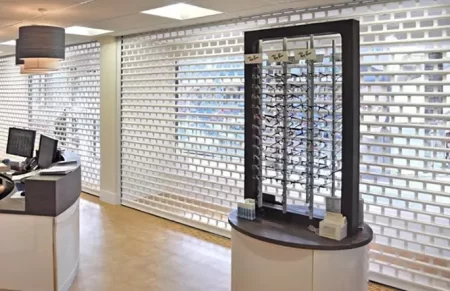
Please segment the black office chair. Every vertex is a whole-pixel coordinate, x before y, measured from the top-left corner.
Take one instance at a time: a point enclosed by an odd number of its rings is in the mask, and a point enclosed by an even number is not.
[[[14,182],[11,178],[6,175],[0,173],[0,180],[4,179],[6,182],[5,189],[3,193],[0,193],[0,200],[1,200],[6,197],[13,191],[15,187],[15,183]]]

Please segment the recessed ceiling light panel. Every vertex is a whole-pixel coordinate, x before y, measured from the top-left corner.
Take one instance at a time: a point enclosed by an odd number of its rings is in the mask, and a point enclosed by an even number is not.
[[[16,44],[16,40],[12,40],[8,41],[0,43],[0,45],[2,45],[15,46]]]
[[[80,35],[85,36],[94,36],[109,33],[113,31],[108,30],[98,29],[86,27],[78,26],[73,26],[65,29],[66,34]]]
[[[221,14],[222,12],[217,11],[196,6],[188,4],[182,3],[175,4],[166,6],[154,9],[143,11],[141,13],[176,19],[180,20],[184,20],[202,17],[214,15]]]

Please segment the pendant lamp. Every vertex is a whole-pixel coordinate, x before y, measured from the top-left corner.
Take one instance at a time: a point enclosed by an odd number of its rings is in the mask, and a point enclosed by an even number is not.
[[[20,73],[23,74],[44,74],[49,73],[46,71],[30,71],[25,69],[24,66],[24,60],[21,60],[20,58],[19,51],[20,43],[20,39],[17,39],[16,42],[15,53],[16,65],[19,65],[20,67]]]
[[[32,25],[34,26],[25,26],[19,28],[19,40],[18,53],[19,59],[24,61],[24,69],[29,72],[44,72],[57,70],[59,67],[59,62],[65,58],[65,29],[58,27]]]
[[[24,65],[24,61],[20,59],[19,50],[20,43],[19,39],[16,39],[15,54],[15,64],[18,65]]]

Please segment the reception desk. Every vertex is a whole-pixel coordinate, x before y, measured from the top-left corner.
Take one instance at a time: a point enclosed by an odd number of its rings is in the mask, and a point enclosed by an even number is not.
[[[37,175],[24,179],[26,197],[13,193],[0,200],[0,289],[27,291],[54,291],[69,290],[76,275],[79,259],[79,201],[81,190],[81,168],[79,164],[74,171],[62,176],[43,176]]]

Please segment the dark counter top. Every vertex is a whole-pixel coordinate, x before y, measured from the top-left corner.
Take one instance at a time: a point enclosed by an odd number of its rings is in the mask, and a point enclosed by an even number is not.
[[[0,215],[1,213],[14,214],[24,214],[25,210],[25,198],[11,198],[14,194],[12,193],[0,201]]]
[[[252,221],[237,217],[237,211],[233,210],[230,214],[228,220],[233,229],[258,240],[282,246],[297,248],[319,250],[341,250],[357,248],[368,244],[372,241],[373,233],[371,228],[365,224],[363,229],[359,232],[351,237],[347,237],[340,241],[338,241],[322,237],[310,231],[307,224],[303,225],[293,221],[285,220],[273,219],[266,217],[260,217]]]
[[[52,175],[42,176],[38,175],[26,178],[25,183],[25,190],[26,196],[23,198],[10,198],[15,194],[12,193],[0,201],[0,213],[26,215],[47,216],[56,217],[73,205],[79,199],[81,192],[81,166],[79,165],[74,171],[65,175]]]

